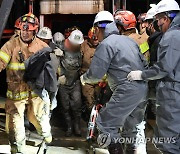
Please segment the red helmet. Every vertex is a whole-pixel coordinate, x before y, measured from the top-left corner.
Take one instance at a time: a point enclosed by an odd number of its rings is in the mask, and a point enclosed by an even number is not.
[[[120,10],[121,11],[117,11],[114,16],[115,20],[116,23],[124,27],[125,30],[132,29],[130,28],[134,28],[136,27],[136,23],[137,23],[135,15],[131,12],[130,11],[126,11]]]
[[[27,14],[26,14],[21,17],[19,27],[21,30],[25,29],[29,30],[33,30],[37,31],[39,26],[39,22],[37,17],[33,14],[31,12]]]
[[[20,29],[19,24],[20,26],[21,17],[19,17],[15,22],[14,28],[15,27],[16,29]]]
[[[89,40],[90,39],[94,39],[93,40],[97,39],[96,32],[97,27],[93,27],[89,30],[88,35]]]
[[[139,14],[137,18],[139,23],[141,23],[145,20],[146,16],[146,13],[143,13]]]

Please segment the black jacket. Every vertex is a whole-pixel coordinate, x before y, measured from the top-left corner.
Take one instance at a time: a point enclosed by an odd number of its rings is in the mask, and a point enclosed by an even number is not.
[[[161,40],[163,33],[161,32],[156,32],[154,33],[148,38],[148,42],[150,50],[150,64],[148,65],[152,66],[156,61],[157,63],[157,52],[160,40]]]
[[[51,48],[43,48],[43,49],[33,55],[24,62],[25,64],[25,70],[24,79],[31,87],[35,92],[38,91],[42,90],[43,88],[47,90],[50,93],[55,93],[57,90],[57,79],[55,70],[53,69],[52,62],[50,57],[50,53],[52,52]]]

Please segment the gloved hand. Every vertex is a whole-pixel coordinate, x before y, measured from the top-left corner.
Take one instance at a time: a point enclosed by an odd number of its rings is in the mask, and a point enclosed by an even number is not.
[[[138,70],[136,71],[132,71],[128,74],[127,79],[130,81],[139,80],[143,80],[141,76],[142,75],[142,71]]]
[[[80,77],[81,84],[84,86],[85,84],[85,82],[82,74]]]
[[[63,51],[59,48],[57,46],[54,50],[55,55],[58,56],[63,57],[64,55]]]
[[[63,75],[59,77],[58,80],[58,84],[64,85],[66,83],[66,79],[65,75]]]

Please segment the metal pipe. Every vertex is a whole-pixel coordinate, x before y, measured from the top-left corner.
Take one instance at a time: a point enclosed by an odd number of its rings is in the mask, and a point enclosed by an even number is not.
[[[14,0],[10,0],[6,1],[8,0],[3,0],[1,4],[0,13],[0,39],[1,39],[3,32],[4,29],[6,25],[9,15],[11,11]]]

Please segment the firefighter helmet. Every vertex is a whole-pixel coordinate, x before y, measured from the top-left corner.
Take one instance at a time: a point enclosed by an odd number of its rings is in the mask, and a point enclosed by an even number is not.
[[[16,29],[20,29],[19,25],[20,27],[20,23],[21,17],[19,17],[15,22],[14,28],[15,26]]]
[[[20,25],[19,26],[21,30],[30,30],[37,31],[39,26],[39,22],[37,17],[33,14],[30,12],[29,13],[22,16],[20,20]]]
[[[136,21],[137,23],[135,15],[131,12],[129,11],[123,11],[119,10],[121,11],[116,12],[115,17],[114,16],[116,24],[118,24],[124,27],[125,30],[131,29],[136,27]]]
[[[96,28],[98,27],[93,27],[89,30],[88,35],[89,40],[90,39],[94,39],[93,40],[97,39],[96,32]]]

